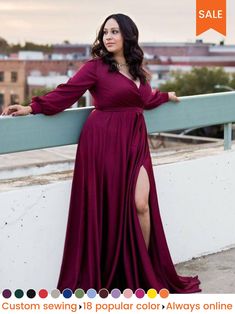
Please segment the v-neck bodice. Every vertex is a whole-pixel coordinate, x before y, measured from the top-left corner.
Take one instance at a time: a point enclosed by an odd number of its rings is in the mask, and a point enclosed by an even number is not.
[[[153,92],[149,82],[139,82],[139,86],[136,81],[135,81],[120,72],[113,72],[109,71],[109,66],[100,59],[98,58],[87,61],[73,77],[69,79],[67,83],[58,85],[56,89],[49,93],[43,96],[37,96],[33,97],[31,106],[33,110],[33,113],[44,113],[50,115],[68,108],[73,104],[88,90],[92,93],[93,101],[92,103],[97,109],[123,107],[123,108],[138,107],[145,109],[152,109],[169,100],[168,93],[161,92],[157,90]]]
[[[117,72],[126,78],[130,81],[131,81],[136,85],[137,89],[139,89],[141,85],[141,81],[139,80],[140,81],[135,81],[123,73],[124,72],[119,71]],[[139,83],[138,85],[136,84]]]

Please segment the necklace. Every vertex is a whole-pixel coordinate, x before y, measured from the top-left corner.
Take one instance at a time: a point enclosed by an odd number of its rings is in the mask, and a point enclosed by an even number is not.
[[[128,64],[129,63],[117,63],[117,67],[120,68],[126,66],[127,68]]]

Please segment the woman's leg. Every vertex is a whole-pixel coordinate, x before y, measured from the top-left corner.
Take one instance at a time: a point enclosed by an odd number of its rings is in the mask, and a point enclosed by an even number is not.
[[[137,208],[137,212],[144,239],[147,249],[148,249],[150,238],[150,223],[149,202],[149,193],[150,187],[148,175],[146,170],[143,165],[141,167],[138,176],[135,191],[135,203]]]

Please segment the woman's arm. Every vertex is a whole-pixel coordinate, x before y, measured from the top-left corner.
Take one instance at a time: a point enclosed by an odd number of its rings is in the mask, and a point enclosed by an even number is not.
[[[91,60],[86,62],[82,67],[73,77],[69,79],[67,83],[58,85],[54,90],[48,93],[43,96],[39,96],[33,97],[30,106],[32,109],[32,114],[42,113],[46,115],[52,115],[62,111],[71,106],[84,94],[86,90],[91,89],[95,85],[97,77],[96,72],[96,68],[97,60]]]
[[[149,85],[148,95],[146,98],[144,109],[147,110],[153,109],[168,101],[179,102],[179,98],[176,96],[175,92],[161,92],[157,89],[153,92],[150,86]]]
[[[18,116],[32,114],[42,113],[46,115],[52,115],[62,111],[74,104],[84,93],[86,90],[90,89],[95,85],[97,77],[96,70],[97,60],[91,60],[86,62],[82,67],[73,77],[69,79],[67,83],[58,85],[57,88],[43,96],[37,96],[32,98],[32,102],[27,106],[17,105],[11,105],[4,109],[1,115],[5,115]]]

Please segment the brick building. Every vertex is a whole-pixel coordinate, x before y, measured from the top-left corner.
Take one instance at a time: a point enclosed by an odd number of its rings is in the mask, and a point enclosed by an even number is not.
[[[53,46],[52,44],[53,53],[67,54],[70,53],[77,53],[82,56],[89,56],[90,54],[90,49],[91,45],[89,44],[54,44]]]
[[[26,83],[26,65],[24,61],[14,60],[0,60],[0,108],[10,104],[23,102],[25,97]]]
[[[28,77],[53,77],[57,76],[64,77],[64,83],[68,80],[72,73],[76,72],[80,68],[83,63],[82,61],[58,60],[9,60],[0,60],[0,113],[5,106],[15,103],[19,103],[20,104],[24,102],[26,98],[31,98],[34,90],[40,88],[37,84],[33,85],[28,85]],[[55,84],[47,87],[55,88]]]

